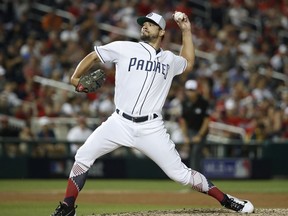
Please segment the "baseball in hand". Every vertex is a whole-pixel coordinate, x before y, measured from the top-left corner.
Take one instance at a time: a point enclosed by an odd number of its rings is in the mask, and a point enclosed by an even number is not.
[[[177,21],[182,21],[184,18],[184,13],[180,12],[175,12],[174,15],[174,20]]]

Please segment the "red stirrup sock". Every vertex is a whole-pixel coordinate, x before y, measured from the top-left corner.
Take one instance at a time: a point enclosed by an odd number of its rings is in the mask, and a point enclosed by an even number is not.
[[[209,195],[213,197],[219,201],[220,203],[224,200],[225,194],[221,191],[215,186],[213,186],[209,189],[208,194]]]
[[[88,168],[82,165],[75,163],[74,164],[70,173],[70,177],[69,177],[64,200],[64,203],[68,205],[69,206],[74,206],[79,193],[84,186],[85,182],[87,178],[88,170]]]

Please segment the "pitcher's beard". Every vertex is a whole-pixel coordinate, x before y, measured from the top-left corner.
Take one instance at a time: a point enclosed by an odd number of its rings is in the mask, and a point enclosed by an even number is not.
[[[157,39],[157,37],[149,35],[141,34],[140,37],[141,40],[145,42],[150,42],[154,40],[155,39]]]
[[[145,42],[149,42],[151,39],[149,38],[152,38],[148,35],[141,34],[140,37],[141,40]]]

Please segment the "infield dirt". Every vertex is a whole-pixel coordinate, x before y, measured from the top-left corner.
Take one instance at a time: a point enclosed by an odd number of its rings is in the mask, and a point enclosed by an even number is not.
[[[196,192],[187,192],[183,193],[175,192],[168,192],[164,193],[156,192],[149,193],[145,192],[105,192],[83,191],[78,198],[78,216],[90,216],[94,215],[101,216],[186,216],[190,215],[197,216],[235,216],[239,214],[230,211],[221,207],[217,201],[207,195]],[[288,193],[238,193],[233,195],[250,200],[255,205],[255,213],[248,215],[255,216],[281,216],[288,215]],[[171,210],[167,211],[158,211],[136,212],[128,213],[106,214],[96,214],[92,212],[90,215],[85,215],[81,214],[81,204],[85,203],[95,203],[95,207],[99,203],[113,204],[150,205],[168,206],[171,205]],[[24,200],[27,201],[50,201],[61,200],[63,197],[63,192],[55,191],[50,191],[50,193],[36,192],[10,192],[0,193],[0,202],[20,202]],[[191,208],[173,210],[173,206],[191,206]],[[200,209],[199,206],[207,206]],[[193,208],[193,206],[198,206],[198,207]]]
[[[111,214],[104,214],[98,216],[192,216],[190,215],[197,216],[239,216],[239,213],[232,213],[231,211],[223,209],[216,208],[214,209],[186,209],[170,211],[157,211],[139,212],[131,213]],[[287,216],[288,214],[288,209],[258,209],[253,213],[248,215],[255,216],[283,216]]]
[[[121,193],[112,195],[109,193],[99,193],[97,197],[93,196],[96,202],[100,201],[117,203],[144,204],[172,205],[179,204],[195,206],[207,206],[211,205],[212,208],[194,208],[180,209],[168,211],[154,211],[125,213],[109,214],[93,214],[99,216],[192,216],[239,216],[239,213],[235,213],[220,206],[217,201],[207,195],[195,192],[189,192],[187,193]],[[255,212],[248,215],[255,216],[288,216],[288,194],[268,193],[257,193],[253,194],[249,193],[237,193],[237,197],[248,199],[255,205]],[[86,199],[91,199],[91,198],[88,192],[79,200]]]

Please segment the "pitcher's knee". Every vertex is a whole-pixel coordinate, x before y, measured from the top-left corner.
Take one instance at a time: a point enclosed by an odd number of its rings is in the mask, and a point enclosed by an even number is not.
[[[90,158],[85,154],[82,153],[80,148],[79,150],[78,148],[78,152],[77,150],[75,157],[75,161],[76,161],[90,168],[93,164],[95,160],[94,158]]]
[[[188,169],[186,170],[184,172],[182,171],[174,172],[176,171],[172,172],[166,173],[170,179],[183,185],[188,185],[190,182],[191,174],[191,170]]]

